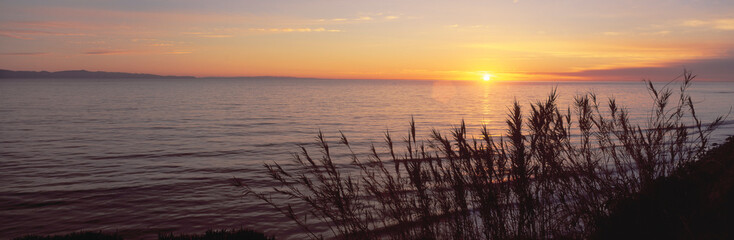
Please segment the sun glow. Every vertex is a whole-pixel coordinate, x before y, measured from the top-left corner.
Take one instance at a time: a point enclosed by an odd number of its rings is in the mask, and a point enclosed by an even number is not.
[[[483,74],[483,80],[486,81],[490,81],[491,79],[491,75],[489,74]]]

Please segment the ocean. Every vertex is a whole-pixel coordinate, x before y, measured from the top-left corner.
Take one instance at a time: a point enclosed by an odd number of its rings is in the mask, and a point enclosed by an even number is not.
[[[494,136],[503,136],[507,109],[515,100],[529,110],[529,104],[543,99],[556,88],[562,109],[569,107],[576,95],[594,91],[603,103],[611,96],[631,112],[632,119],[644,123],[653,102],[643,82],[478,82],[369,80],[264,79],[0,79],[0,223],[0,236],[10,238],[28,234],[53,234],[84,230],[115,232],[134,238],[155,238],[158,232],[201,233],[208,229],[239,227],[251,228],[282,239],[298,239],[300,230],[277,212],[253,198],[243,198],[241,190],[232,186],[230,181],[234,176],[264,191],[272,187],[262,163],[288,163],[301,146],[312,148],[319,130],[331,141],[337,142],[342,131],[359,154],[365,154],[372,143],[380,148],[385,131],[389,131],[397,140],[407,135],[411,118],[415,119],[418,135],[424,138],[434,129],[445,132],[465,121],[470,133],[479,134],[479,126],[486,125]],[[690,89],[698,115],[705,123],[730,112],[734,103],[734,82],[695,82]],[[712,142],[720,142],[734,132],[733,115],[712,137]],[[337,163],[347,164],[351,159],[337,154]],[[679,84],[674,82],[669,85],[676,91]]]

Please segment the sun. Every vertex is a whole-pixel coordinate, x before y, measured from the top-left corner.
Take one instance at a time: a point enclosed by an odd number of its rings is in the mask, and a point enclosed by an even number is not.
[[[484,74],[483,76],[483,80],[486,81],[490,81],[491,79],[491,75],[489,74]]]

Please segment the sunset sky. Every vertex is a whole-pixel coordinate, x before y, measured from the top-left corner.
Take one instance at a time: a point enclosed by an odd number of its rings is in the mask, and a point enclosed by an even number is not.
[[[169,75],[218,76],[285,76],[331,78],[480,80],[485,73],[498,80],[638,80],[645,78],[663,80],[675,78],[685,68],[695,71],[702,80],[734,81],[734,1],[641,1],[637,0],[599,1],[547,1],[509,0],[414,1],[382,0],[354,1],[319,0],[312,1],[196,0],[131,0],[121,1],[99,0],[0,0],[0,69],[57,71],[78,69],[146,73]]]

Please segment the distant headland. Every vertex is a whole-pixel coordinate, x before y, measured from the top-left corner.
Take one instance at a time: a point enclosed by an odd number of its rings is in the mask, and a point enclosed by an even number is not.
[[[22,78],[26,79],[35,78],[94,78],[117,79],[137,78],[160,79],[191,79],[196,77],[190,76],[166,76],[150,74],[133,73],[113,72],[95,71],[75,70],[51,72],[45,71],[20,71],[4,70],[0,69],[0,78]]]
[[[16,71],[0,69],[0,79],[73,79],[87,79],[91,78],[100,79],[195,79],[199,78],[206,79],[316,79],[314,78],[306,78],[282,76],[244,76],[222,77],[205,77],[183,76],[167,76],[151,74],[136,73],[113,72],[78,70],[72,70],[51,72],[47,71]]]

